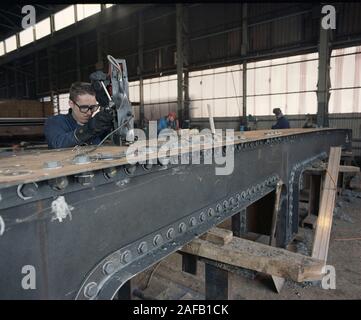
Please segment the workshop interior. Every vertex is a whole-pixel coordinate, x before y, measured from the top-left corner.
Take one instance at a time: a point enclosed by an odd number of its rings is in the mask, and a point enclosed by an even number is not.
[[[135,3],[129,2],[113,4],[100,3],[28,4],[8,2],[0,6],[0,300],[311,300],[360,299],[361,242],[361,2],[318,3],[314,2]]]

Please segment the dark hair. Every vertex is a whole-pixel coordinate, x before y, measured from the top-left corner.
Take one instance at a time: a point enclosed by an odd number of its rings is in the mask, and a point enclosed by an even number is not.
[[[273,112],[275,115],[279,115],[281,113],[281,109],[279,108],[275,108],[274,107]]]
[[[69,99],[73,101],[76,101],[79,95],[89,94],[93,96],[97,95],[96,94],[95,91],[90,83],[84,82],[76,82],[72,84],[69,91]]]

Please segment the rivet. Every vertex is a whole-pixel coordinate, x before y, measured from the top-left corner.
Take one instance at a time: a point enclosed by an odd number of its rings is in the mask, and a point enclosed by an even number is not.
[[[202,222],[204,222],[206,218],[206,216],[204,212],[202,212],[201,214],[200,212],[199,220]]]

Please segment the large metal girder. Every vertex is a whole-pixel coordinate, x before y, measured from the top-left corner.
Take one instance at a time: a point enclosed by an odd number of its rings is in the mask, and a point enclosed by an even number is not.
[[[351,131],[330,129],[273,139],[266,139],[253,143],[246,142],[235,145],[234,157],[234,172],[230,175],[215,175],[215,165],[155,165],[151,168],[136,166],[134,171],[118,170],[114,176],[105,176],[103,170],[93,171],[94,177],[89,185],[82,185],[75,179],[69,178],[69,184],[64,190],[54,191],[45,180],[37,183],[37,193],[30,199],[19,199],[17,186],[0,189],[0,215],[4,226],[0,241],[0,299],[112,299],[120,287],[135,275],[157,262],[224,220],[234,215],[274,190],[278,181],[284,181],[287,193],[286,204],[278,219],[277,232],[277,246],[286,246],[298,228],[298,190],[302,171],[316,160],[326,158],[331,146],[350,147]],[[61,219],[52,211],[53,201],[62,195],[68,208],[72,208],[71,213]],[[24,266],[33,266],[36,272],[36,289],[24,289]]]

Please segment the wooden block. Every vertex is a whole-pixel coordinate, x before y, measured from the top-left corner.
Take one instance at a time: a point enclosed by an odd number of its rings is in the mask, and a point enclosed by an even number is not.
[[[339,168],[339,172],[342,173],[356,173],[360,172],[360,168],[355,166],[340,165]]]
[[[276,290],[278,294],[279,293],[280,293],[285,283],[285,279],[281,277],[275,276],[271,276]]]
[[[220,228],[212,228],[206,233],[200,236],[200,239],[205,240],[211,242],[215,244],[224,245],[230,243],[233,237],[233,233],[232,231]]]
[[[308,215],[302,222],[302,224],[301,222],[302,227],[310,226],[313,229],[315,229],[317,225],[317,216],[313,215]]]
[[[182,248],[181,251],[199,256],[231,265],[257,271],[276,276],[291,279],[298,282],[302,282],[308,280],[319,280],[322,276],[321,272],[324,265],[323,261],[288,251],[284,249],[262,244],[237,237],[233,237],[232,241],[225,245],[220,246],[201,239],[196,239]]]
[[[316,229],[314,242],[313,246],[312,257],[320,260],[326,263],[328,251],[330,235],[332,224],[333,212],[335,204],[335,200],[337,189],[337,182],[339,170],[339,166],[341,155],[341,147],[331,147],[330,151],[329,160],[322,193]]]

